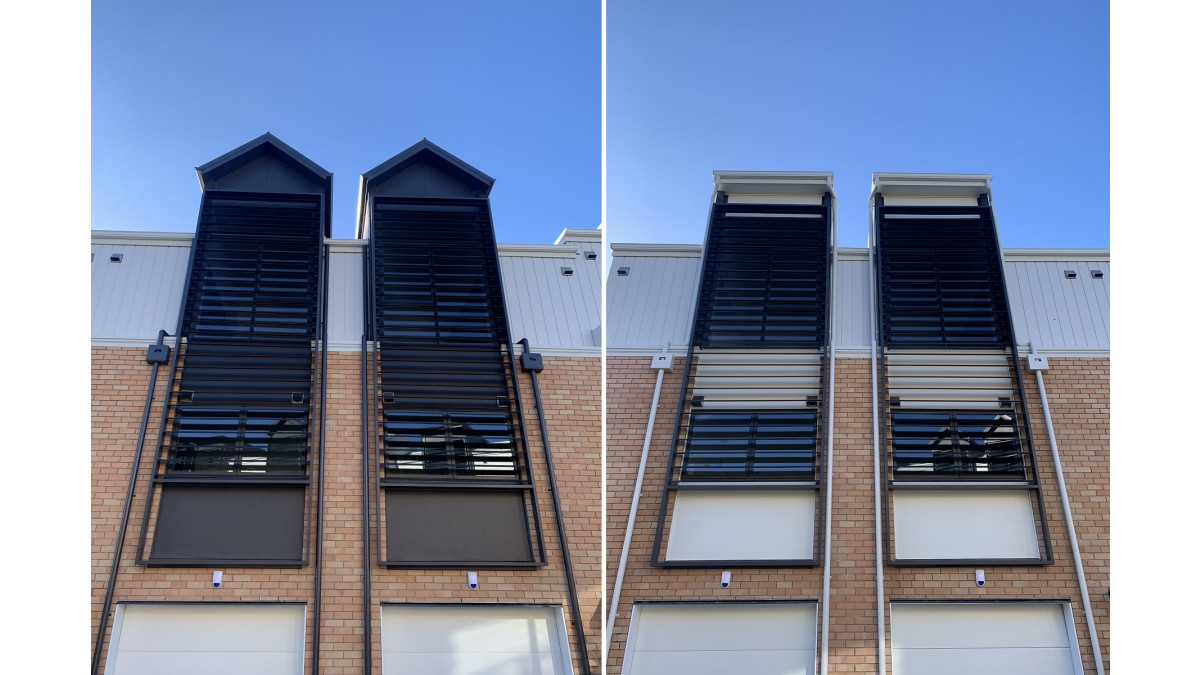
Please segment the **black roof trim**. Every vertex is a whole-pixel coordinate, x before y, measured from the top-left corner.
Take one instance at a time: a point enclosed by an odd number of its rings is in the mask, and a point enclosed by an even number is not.
[[[495,179],[487,175],[426,139],[422,140],[362,175],[368,189],[384,182],[426,157],[434,157],[434,163],[448,169],[466,183],[476,185],[485,195],[489,194]]]
[[[332,174],[268,132],[196,168],[197,175],[202,188],[207,188],[206,181],[218,180],[268,153],[273,155],[316,183],[330,190],[332,181]]]

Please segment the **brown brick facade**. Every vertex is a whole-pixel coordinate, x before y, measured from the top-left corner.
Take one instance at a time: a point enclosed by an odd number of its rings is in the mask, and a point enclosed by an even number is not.
[[[329,355],[326,409],[320,648],[320,672],[329,675],[363,673],[361,354],[357,352],[333,352]],[[601,656],[601,423],[600,359],[546,356],[540,385],[591,661],[597,673]],[[380,604],[406,602],[435,603],[516,603],[562,605],[576,671],[581,672],[547,472],[529,376],[521,374],[521,387],[548,566],[527,570],[479,570],[479,589],[469,590],[462,570],[390,570],[374,564],[378,557],[375,512],[371,513],[371,620],[373,672],[380,669]],[[144,360],[144,348],[94,347],[92,352],[93,476],[92,517],[92,641],[96,636],[151,367]],[[154,459],[155,443],[168,372],[162,368],[152,408],[113,603],[126,602],[295,602],[308,604],[305,660],[307,672],[312,660],[314,565],[297,568],[225,568],[222,589],[211,588],[212,568],[139,567],[134,561]],[[373,510],[375,471],[372,465],[369,487]],[[111,637],[111,614],[104,641]]]
[[[836,365],[830,607],[829,611],[828,664],[830,673],[877,673],[877,655],[871,380],[869,358],[838,358]],[[677,357],[675,371],[665,376],[608,663],[608,673],[620,673],[634,601],[728,600],[819,600],[823,569],[734,569],[731,588],[720,589],[719,571],[651,568],[650,558],[682,376],[681,359]],[[1108,638],[1108,359],[1051,358],[1051,370],[1044,375],[1102,651],[1107,662]],[[976,587],[972,567],[884,567],[884,607],[897,600],[1055,600],[1071,602],[1085,673],[1096,673],[1035,379],[1030,373],[1025,384],[1054,557],[1053,565],[1030,567],[988,567],[986,587]],[[607,588],[612,592],[654,386],[649,357],[608,357],[607,443]]]

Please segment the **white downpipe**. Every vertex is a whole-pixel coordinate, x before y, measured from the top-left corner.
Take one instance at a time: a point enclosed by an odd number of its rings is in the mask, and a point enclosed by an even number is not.
[[[1072,553],[1080,589],[1091,646],[1098,675],[1105,675],[1105,671],[1093,618],[1091,605],[1080,554],[1066,487],[1060,460],[1057,443],[1041,371],[1034,370],[1036,378],[1040,400],[1048,434],[1058,487],[1068,530]],[[1036,347],[1030,342],[1031,355],[1037,355]]]
[[[664,370],[659,368],[656,377],[656,381],[638,469],[618,567],[615,578],[609,615],[607,624],[605,654],[610,650],[619,603],[621,588],[626,567],[648,456],[664,374]],[[667,354],[667,346],[663,346],[662,354]]]
[[[823,578],[821,608],[821,675],[828,675],[828,660],[829,607],[831,576],[832,504],[834,418],[836,383],[835,356],[836,352],[835,323],[832,319],[833,310],[836,306],[837,250],[836,240],[833,246],[831,285],[828,295],[830,299],[828,313],[830,317],[829,354],[829,373],[830,371],[827,434],[826,475],[824,487],[826,500],[825,509]]]

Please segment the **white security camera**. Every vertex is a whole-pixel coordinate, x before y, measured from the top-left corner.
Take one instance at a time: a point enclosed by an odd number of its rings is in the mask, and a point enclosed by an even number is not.
[[[985,585],[985,575],[984,570],[978,568],[975,572],[975,579],[976,585],[981,587]]]
[[[215,589],[221,587],[223,580],[223,572],[218,570],[219,571],[214,571],[212,579],[212,587]]]

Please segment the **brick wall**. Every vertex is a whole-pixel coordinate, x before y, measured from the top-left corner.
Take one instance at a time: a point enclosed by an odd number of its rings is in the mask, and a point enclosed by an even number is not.
[[[320,672],[335,675],[363,672],[362,481],[361,357],[358,352],[334,352],[329,355],[327,390],[322,566]],[[600,563],[601,398],[599,358],[546,357],[540,384],[590,655],[599,673],[602,629]],[[563,605],[577,671],[580,667],[546,466],[529,377],[522,374],[522,395],[549,565],[531,570],[479,570],[479,589],[468,590],[464,570],[389,570],[373,564],[378,559],[373,464],[368,482],[371,513],[371,623],[374,670],[380,669],[380,603],[403,602],[457,603],[494,602]],[[151,367],[144,362],[144,348],[93,347],[92,355],[93,455],[93,552],[92,639],[94,644]],[[308,603],[305,663],[312,663],[314,566],[278,569],[225,567],[223,588],[211,589],[212,568],[150,568],[133,564],[153,462],[168,369],[161,369],[123,552],[114,602],[150,601],[167,602],[241,601]],[[105,641],[111,636],[111,615]]]
[[[877,657],[871,377],[869,358],[839,358],[836,363],[836,389],[829,634],[829,673],[875,673]],[[1054,359],[1045,380],[1101,643],[1107,661],[1108,631],[1108,359],[1063,359]],[[651,550],[682,377],[681,366],[665,378],[609,659],[609,673],[620,673],[633,601],[730,600],[818,600],[821,590],[821,569],[735,570],[730,589],[719,588],[719,570],[656,569],[649,566]],[[884,567],[884,603],[912,600],[1064,600],[1072,603],[1085,673],[1096,673],[1035,381],[1029,374],[1025,384],[1055,563],[1044,567],[985,567],[989,583],[981,588],[975,585],[973,567]],[[608,432],[607,587],[612,591],[654,385],[649,356],[608,358]]]

